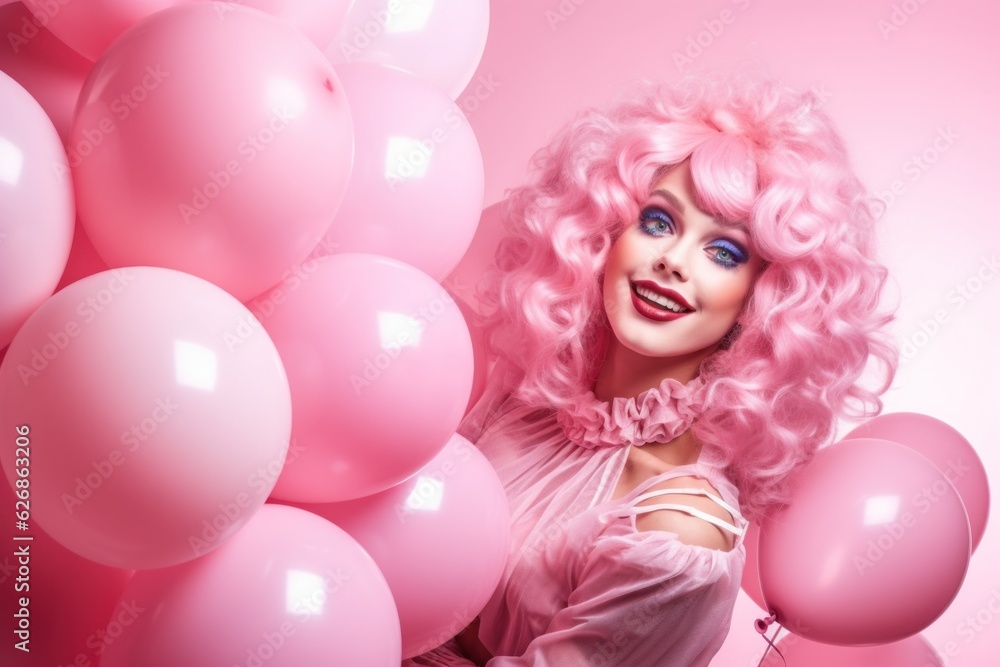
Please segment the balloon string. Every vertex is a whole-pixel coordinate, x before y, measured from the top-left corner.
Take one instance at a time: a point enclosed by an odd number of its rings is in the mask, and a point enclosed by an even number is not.
[[[774,634],[769,640],[765,634],[768,626],[776,621],[776,612],[772,609],[769,616],[765,618],[756,620],[754,624],[757,632],[762,635],[768,646],[758,663],[758,667],[762,666],[769,650],[773,648],[782,660],[783,665],[788,665],[784,657],[780,650],[774,643],[782,628],[779,624]]]

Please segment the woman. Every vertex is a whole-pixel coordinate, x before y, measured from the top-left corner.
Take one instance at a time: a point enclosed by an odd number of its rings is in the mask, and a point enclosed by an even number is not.
[[[897,369],[897,351],[883,329],[894,316],[877,312],[887,270],[875,259],[873,202],[853,172],[843,142],[812,96],[757,75],[687,78],[673,87],[640,84],[607,112],[588,111],[569,124],[534,159],[531,180],[510,195],[505,217],[507,232],[481,290],[491,347],[499,360],[486,393],[459,429],[495,464],[511,503],[512,547],[499,587],[475,623],[443,646],[404,665],[487,665],[491,667],[614,665],[633,667],[708,665],[727,634],[745,560],[744,528],[788,499],[789,476],[834,436],[838,417],[874,417]],[[858,382],[872,358],[881,380],[872,391]]]

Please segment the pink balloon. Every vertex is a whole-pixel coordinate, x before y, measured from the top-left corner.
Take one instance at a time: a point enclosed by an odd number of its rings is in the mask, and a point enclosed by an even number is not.
[[[142,610],[102,658],[101,667],[207,667],[238,665],[277,667],[304,667],[314,665],[397,667],[400,663],[400,626],[389,588],[374,562],[352,538],[336,526],[308,512],[291,507],[267,505],[226,544],[204,557],[171,568],[137,572],[121,597]]]
[[[144,19],[119,37],[95,66],[82,91],[68,155],[75,177],[80,218],[95,248],[109,266],[150,265],[177,269],[205,278],[244,300],[259,294],[309,255],[330,225],[347,188],[353,148],[351,116],[337,76],[316,47],[294,28],[261,12],[231,4],[202,3],[177,6]]]
[[[84,81],[93,63],[74,51],[37,22],[27,8],[20,1],[0,8],[0,34],[7,36],[0,44],[0,69],[21,84],[44,109],[59,133],[62,143],[68,142],[70,137],[74,108]]]
[[[52,294],[65,267],[71,246],[75,211],[72,186],[68,177],[59,178],[53,166],[61,165],[65,173],[66,159],[58,134],[42,108],[22,86],[0,71],[0,97],[4,110],[0,117],[0,286],[0,349],[9,343],[18,329],[38,306]]]
[[[67,550],[29,521],[29,528],[15,536],[7,535],[0,561],[0,614],[7,625],[7,636],[0,646],[0,663],[7,667],[34,667],[40,665],[96,665],[101,651],[106,647],[109,621],[118,619],[125,610],[119,606],[119,597],[133,572],[96,564]],[[0,480],[0,506],[12,512],[24,509],[4,478]],[[22,550],[26,550],[30,570],[27,579],[19,573]],[[17,633],[23,611],[26,598],[28,630],[23,636]],[[26,639],[29,653],[14,646]],[[30,541],[17,539],[31,537]]]
[[[413,477],[381,493],[348,502],[299,506],[333,522],[353,536],[372,556],[389,583],[402,623],[403,658],[420,655],[454,637],[484,609],[502,575],[509,547],[509,512],[505,491],[492,465],[470,442],[455,433],[443,450]]]
[[[345,89],[355,123],[357,150],[346,197],[325,240],[339,252],[361,252],[381,255],[404,261],[441,282],[461,259],[473,237],[483,204],[484,178],[482,156],[474,134],[460,110],[446,95],[405,72],[368,64],[341,66],[337,70]]]
[[[444,288],[421,272],[399,261],[374,255],[346,253],[308,261],[280,285],[248,304],[275,342],[288,374],[294,412],[292,449],[272,495],[296,502],[331,502],[352,499],[385,490],[414,474],[443,448],[460,423],[470,394],[473,365],[472,343],[461,313]],[[258,324],[246,328],[246,337],[256,336]]]
[[[91,61],[97,60],[116,37],[137,21],[149,15],[180,3],[195,0],[88,0],[82,3],[71,0],[22,0],[31,11],[37,23],[47,28],[66,44]]]
[[[366,62],[403,69],[434,85],[456,99],[473,77],[484,52],[489,28],[489,0],[440,0],[436,2],[409,2],[405,0],[355,0],[346,22],[325,53],[334,65]]]
[[[789,505],[765,519],[760,526],[758,561],[761,589],[768,609],[777,611],[777,621],[791,632],[819,642],[841,645],[881,644],[900,640],[924,629],[942,614],[958,593],[968,567],[971,539],[967,515],[956,490],[925,457],[891,441],[864,438],[839,442],[820,451],[796,479]]]
[[[240,4],[267,12],[293,25],[304,34],[320,49],[325,49],[334,38],[345,23],[353,0],[241,0]]]
[[[845,647],[814,642],[795,635],[788,635],[777,643],[784,659],[772,650],[768,653],[761,667],[944,667],[944,663],[939,655],[923,636],[915,635],[897,642],[865,647]]]
[[[990,500],[989,483],[983,463],[970,443],[955,429],[946,423],[931,416],[918,413],[903,412],[882,414],[852,430],[842,439],[871,438],[887,440],[901,444],[924,456],[937,466],[942,475],[955,485],[968,514],[972,531],[972,551],[976,549],[984,534],[989,514]]]
[[[235,348],[228,347],[225,336],[252,316],[241,303],[208,282],[181,272],[153,267],[135,267],[94,274],[59,291],[36,310],[16,335],[0,368],[0,428],[25,439],[24,451],[0,447],[0,461],[10,483],[30,481],[32,519],[62,545],[91,560],[120,568],[156,568],[184,562],[215,548],[248,520],[264,502],[276,479],[265,471],[284,462],[291,426],[291,404],[287,380],[273,342],[263,333]]]

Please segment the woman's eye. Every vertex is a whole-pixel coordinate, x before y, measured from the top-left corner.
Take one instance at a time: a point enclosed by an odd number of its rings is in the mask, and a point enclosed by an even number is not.
[[[713,256],[714,261],[726,268],[735,268],[747,262],[749,258],[747,254],[735,245],[725,241],[721,241],[719,245],[712,246],[716,251]]]
[[[646,231],[654,235],[661,235],[673,229],[673,221],[669,214],[660,209],[651,207],[643,210],[640,216],[640,227]]]

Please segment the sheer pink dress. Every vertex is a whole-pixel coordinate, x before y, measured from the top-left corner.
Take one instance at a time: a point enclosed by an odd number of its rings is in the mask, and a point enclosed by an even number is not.
[[[499,375],[510,372],[500,363],[492,377],[489,389],[458,429],[492,461],[507,492],[511,513],[511,543],[507,564],[495,592],[480,615],[479,641],[495,656],[486,667],[575,667],[579,666],[680,667],[708,665],[726,637],[746,558],[743,542],[747,521],[738,513],[738,492],[721,471],[704,460],[650,478],[619,499],[612,498],[631,446],[670,440],[687,429],[699,412],[704,386],[700,376],[685,385],[671,378],[636,397],[603,402],[588,391],[564,410],[532,408],[502,389]],[[714,522],[736,535],[734,548],[728,552],[682,543],[673,532],[636,530],[635,515],[658,508],[692,510],[684,505],[658,504],[635,507],[638,502],[664,492],[645,493],[650,487],[676,476],[704,477],[721,495],[712,497],[734,517],[735,526],[694,510],[688,512]],[[403,662],[403,666],[473,666],[453,639],[436,649]]]

